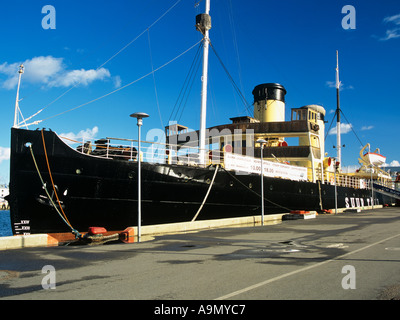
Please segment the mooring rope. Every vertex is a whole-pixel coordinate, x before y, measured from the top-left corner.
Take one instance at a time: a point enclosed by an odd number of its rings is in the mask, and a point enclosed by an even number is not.
[[[67,221],[58,209],[56,205],[53,200],[48,191],[45,183],[43,179],[37,164],[36,159],[34,155],[33,150],[31,145],[29,145],[31,155],[37,172],[40,180],[42,184],[43,189],[44,189],[49,200],[60,217],[71,229],[72,233],[78,238],[82,237],[81,236],[78,231],[73,228],[69,222],[70,221]]]
[[[62,208],[55,186],[51,172],[51,171],[48,158],[47,153],[44,136],[44,131],[42,128],[41,132],[43,145],[45,157],[49,174],[53,189],[55,195],[57,200],[57,202],[63,214],[65,219],[68,223],[70,225],[71,225],[66,216]]]
[[[217,173],[219,168],[219,164],[217,164],[213,177],[207,192],[203,201],[197,212],[191,221],[191,222],[195,221],[197,217],[202,209],[207,199],[212,187]]]
[[[319,192],[319,203],[321,211],[323,210],[323,205],[321,191],[321,181],[319,180],[317,180],[318,184]]]

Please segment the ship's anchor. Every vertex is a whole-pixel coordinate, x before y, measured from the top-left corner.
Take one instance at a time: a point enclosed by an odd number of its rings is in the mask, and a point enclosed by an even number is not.
[[[39,203],[52,207],[55,200],[54,198],[55,194],[54,190],[53,190],[50,197],[46,195],[40,194],[36,199]],[[42,188],[46,193],[47,187],[47,183],[46,181],[42,187]],[[60,200],[60,204],[63,209],[65,208],[64,202]],[[54,186],[57,191],[59,190],[57,185],[54,185]],[[64,196],[66,194],[67,190],[64,192]]]
[[[31,145],[29,145],[30,152],[37,172],[39,176],[42,186],[46,193],[48,201],[51,202],[52,205],[63,221],[71,228],[71,232],[75,235],[76,238],[80,238],[82,235],[76,230],[75,230],[67,219],[63,210],[63,205],[60,201],[57,195],[56,187],[53,181],[52,182],[53,189],[53,193],[51,197],[47,189],[46,184],[43,179],[39,169],[34,155],[33,150]],[[50,178],[52,179],[50,168],[48,162],[47,153],[46,151],[44,139],[43,130],[42,131],[42,135],[43,143],[46,159],[48,166]],[[61,213],[53,200],[54,195],[55,197],[56,195],[57,201],[62,212],[62,215]],[[39,199],[43,201],[43,199],[39,195]]]

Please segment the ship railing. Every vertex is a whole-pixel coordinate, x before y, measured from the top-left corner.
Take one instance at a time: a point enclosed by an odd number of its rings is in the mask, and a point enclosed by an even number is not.
[[[336,174],[337,184],[338,186],[347,187],[358,189],[369,189],[367,180],[359,177],[347,175],[345,174],[338,173]]]
[[[110,159],[115,159],[127,161],[138,161],[138,140],[108,137],[104,139],[100,139],[93,142],[88,140],[78,141],[67,138],[60,137],[69,141],[75,147],[78,152],[92,156]],[[190,145],[186,146],[170,144],[159,142],[140,141],[141,147],[140,159],[142,162],[155,163],[163,163],[192,166],[199,166],[199,147]],[[370,180],[344,174],[336,173],[336,186],[351,187],[357,189],[371,189]],[[219,164],[224,165],[224,152],[217,149],[210,150],[206,149],[207,158],[204,165]],[[335,181],[333,172],[324,171],[324,183],[326,183],[334,185]],[[316,170],[316,180],[322,180],[322,174],[320,170]]]
[[[368,179],[341,173],[336,173],[336,185],[343,187],[349,187],[357,189],[371,189],[371,179]],[[390,180],[373,180],[373,183],[377,184],[394,189],[396,188],[395,183]],[[330,184],[335,185],[335,180],[334,173],[324,171],[324,182]]]
[[[60,137],[67,140],[74,145],[77,151],[81,153],[93,156],[110,159],[116,159],[128,161],[138,161],[138,140],[108,137],[104,139],[100,139],[93,142],[88,140],[78,141]],[[156,163],[163,163],[194,166],[199,166],[199,148],[195,146],[186,146],[170,144],[159,142],[140,141],[141,150],[140,155],[141,162]],[[211,150],[207,149],[208,159],[206,165],[222,163],[223,159],[222,151],[217,150]]]
[[[337,172],[335,178],[335,174],[332,172],[324,171],[324,182],[333,185],[337,184],[335,185],[342,187],[348,187],[358,189],[370,189],[369,182],[370,181],[366,179]]]
[[[373,180],[373,183],[381,186],[396,190],[396,185],[395,181],[389,180]],[[368,185],[370,189],[371,180],[368,180]]]

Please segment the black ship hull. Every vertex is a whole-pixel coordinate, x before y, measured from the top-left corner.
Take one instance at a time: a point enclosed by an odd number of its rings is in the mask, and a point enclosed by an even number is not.
[[[11,141],[10,202],[13,234],[71,232],[71,226],[80,232],[85,232],[90,226],[100,226],[110,230],[123,230],[127,227],[137,225],[138,214],[137,203],[138,162],[134,161],[102,158],[84,154],[73,149],[65,143],[52,131],[33,131],[13,128]],[[216,169],[217,170],[211,191],[197,219],[201,220],[256,215],[261,215],[261,180],[258,174],[243,174],[227,171],[221,167],[210,166],[206,168],[173,164],[160,164],[141,162],[142,190],[142,225],[146,225],[190,221],[194,216],[201,205],[209,188]],[[331,209],[335,207],[335,187],[329,184],[295,181],[284,179],[264,177],[265,214],[282,213],[292,210],[312,210]],[[371,205],[371,190],[337,187],[337,204],[339,208]],[[69,222],[70,226],[58,215],[56,207],[61,206]],[[391,200],[389,198],[376,200],[382,203]]]

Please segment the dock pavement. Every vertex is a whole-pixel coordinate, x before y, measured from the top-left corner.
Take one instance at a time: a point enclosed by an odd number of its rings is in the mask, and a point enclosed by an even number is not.
[[[151,239],[137,243],[114,243],[103,245],[78,246],[32,247],[0,251],[0,300],[140,300],[153,301],[147,312],[151,315],[172,311],[171,306],[185,305],[185,301],[207,301],[207,306],[214,305],[208,312],[240,312],[232,305],[246,305],[246,301],[257,300],[400,300],[400,207],[384,208],[334,214],[321,214],[312,219],[299,219],[261,226],[225,227],[155,236]],[[200,307],[186,310],[187,314],[199,311]],[[221,303],[229,309],[219,309]],[[203,312],[207,312],[206,306],[201,304]],[[173,309],[184,313],[185,309]]]

